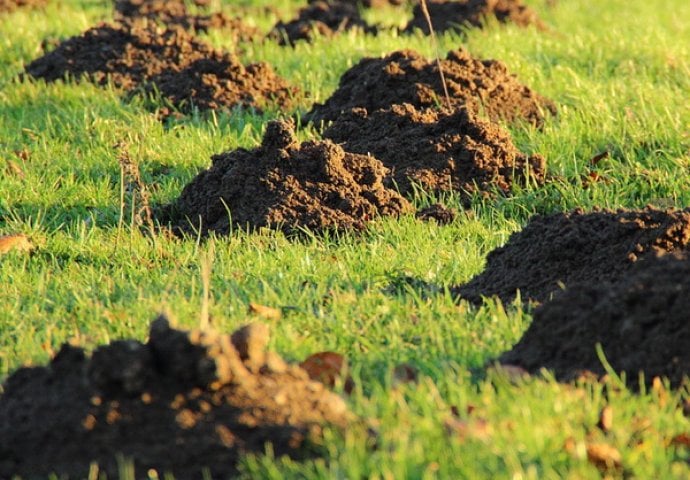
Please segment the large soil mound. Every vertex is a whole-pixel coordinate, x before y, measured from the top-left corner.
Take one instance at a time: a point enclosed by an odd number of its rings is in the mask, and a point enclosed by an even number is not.
[[[77,79],[84,75],[102,86],[110,79],[115,86],[127,90],[156,90],[177,108],[187,112],[193,105],[201,110],[240,107],[261,109],[271,102],[287,108],[297,90],[275,74],[270,66],[264,63],[251,64],[245,67],[234,55],[217,50],[180,28],[163,28],[150,24],[116,25],[102,24],[65,41],[53,51],[34,61],[26,67],[26,72],[33,77],[53,81],[69,76]]]
[[[668,377],[674,386],[679,386],[684,376],[690,375],[690,323],[687,318],[690,307],[690,260],[684,255],[671,254],[656,258],[651,256],[637,263],[615,283],[592,281],[570,287],[536,310],[532,324],[515,347],[500,357],[501,362],[518,365],[534,372],[544,367],[553,370],[559,379],[571,379],[584,369],[600,374],[606,373],[594,348],[597,343],[601,344],[605,357],[616,372],[626,371],[628,383],[633,387],[638,386],[638,372],[644,372],[648,385],[654,376]]]
[[[502,23],[507,23],[511,22],[520,26],[534,25],[539,28],[545,27],[534,11],[519,0],[463,0],[459,1],[449,0],[432,0],[427,2],[428,10],[434,30],[438,32],[466,27],[476,27],[481,28],[485,26],[487,20],[493,18]],[[418,29],[429,35],[429,27],[421,6],[419,4],[414,7],[413,18],[405,27],[405,31],[410,33]]]
[[[344,400],[309,378],[307,372],[296,365],[288,365],[276,354],[265,350],[268,339],[268,328],[260,323],[247,326],[230,336],[210,331],[183,331],[172,329],[163,316],[151,325],[150,338],[146,344],[131,340],[117,341],[96,350],[89,359],[82,349],[65,345],[48,366],[19,369],[6,380],[0,399],[0,478],[11,478],[16,475],[45,478],[51,471],[72,478],[87,478],[91,461],[95,463],[112,478],[118,478],[116,456],[121,454],[135,461],[136,478],[147,478],[148,469],[155,469],[162,478],[164,472],[171,472],[179,479],[202,478],[201,469],[207,467],[214,478],[225,478],[234,473],[239,455],[246,452],[263,452],[265,442],[270,442],[277,454],[300,455],[306,453],[301,446],[325,424],[344,426],[349,416]]]
[[[596,211],[589,214],[579,210],[573,212],[534,217],[523,230],[512,235],[506,244],[488,254],[485,271],[454,291],[462,297],[476,303],[481,302],[481,296],[497,296],[506,303],[512,301],[519,289],[523,300],[530,299],[543,302],[564,285],[586,282],[593,285],[622,278],[627,274],[638,259],[654,253],[669,252],[686,249],[690,239],[690,210],[659,210],[650,207],[640,210]]]
[[[389,107],[395,104],[409,103],[418,108],[445,105],[446,101],[437,62],[429,60],[411,50],[395,51],[383,58],[364,58],[341,77],[339,87],[324,104],[316,104],[304,118],[315,123],[336,120],[343,112],[359,106],[371,111]],[[555,114],[555,107],[553,103],[519,82],[514,75],[510,74],[503,63],[493,60],[477,60],[462,48],[448,53],[446,59],[441,62],[451,102],[455,106],[464,106],[475,112],[482,112],[492,120],[514,121],[520,119],[538,125],[543,123],[545,111]]]
[[[376,33],[376,27],[368,25],[360,15],[357,4],[348,2],[336,2],[316,1],[299,10],[297,18],[286,23],[282,21],[278,22],[269,34],[269,38],[275,40],[282,45],[293,45],[298,41],[312,41],[315,35],[325,36],[329,37],[339,33],[357,28],[367,33]]]
[[[269,123],[261,147],[251,150],[240,149],[213,156],[213,167],[201,173],[186,186],[173,207],[175,214],[187,219],[184,224],[200,227],[203,232],[211,230],[228,234],[232,223],[243,228],[271,227],[291,232],[304,227],[318,231],[362,228],[366,222],[380,215],[396,215],[411,210],[410,204],[395,191],[385,187],[383,183],[387,170],[380,161],[370,156],[349,153],[330,141],[297,143],[291,122],[274,121]]]
[[[370,153],[391,169],[393,177],[401,192],[410,193],[413,182],[421,185],[425,190],[444,191],[454,190],[469,193],[497,190],[509,192],[515,180],[522,181],[528,176],[538,183],[543,182],[545,170],[545,160],[539,155],[529,157],[519,152],[513,144],[509,134],[496,124],[476,118],[473,114],[462,108],[448,114],[434,109],[417,110],[411,105],[405,104],[369,113],[363,108],[354,109],[344,114],[323,133],[324,137],[342,145],[346,151],[363,154]]]

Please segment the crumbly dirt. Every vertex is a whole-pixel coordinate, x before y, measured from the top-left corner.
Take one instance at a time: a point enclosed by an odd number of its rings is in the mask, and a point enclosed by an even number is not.
[[[181,28],[165,28],[150,24],[119,25],[115,24],[102,24],[65,41],[54,50],[29,64],[25,70],[30,76],[48,81],[55,81],[69,76],[78,79],[83,76],[100,85],[107,84],[109,80],[117,87],[130,92],[156,89],[164,100],[185,113],[195,107],[201,110],[213,109],[252,108],[260,110],[270,104],[288,108],[298,90],[275,74],[271,66],[263,62],[243,66],[236,56],[213,48]]]
[[[531,300],[541,302],[548,300],[560,287],[584,282],[594,285],[623,278],[627,275],[638,259],[657,253],[685,250],[690,242],[690,210],[661,210],[648,207],[640,210],[604,210],[587,213],[581,210],[532,218],[522,231],[513,234],[505,245],[489,253],[484,271],[466,284],[455,289],[455,293],[474,303],[481,303],[482,296],[497,296],[505,303],[513,301],[519,289],[523,301]]]
[[[331,3],[341,3],[348,4],[356,6],[362,6],[368,8],[378,8],[387,6],[391,5],[395,5],[395,6],[404,4],[406,0],[332,0]],[[323,0],[309,0],[308,4],[316,3]]]
[[[330,141],[306,142],[299,144],[295,137],[293,123],[285,121],[274,121],[269,123],[261,146],[252,150],[241,149],[212,156],[212,167],[202,172],[185,187],[172,209],[178,217],[184,219],[183,225],[192,225],[204,232],[211,230],[227,234],[231,228],[230,213],[234,225],[244,228],[270,227],[292,233],[302,228],[319,231],[363,228],[368,221],[383,215],[397,215],[412,210],[410,204],[395,191],[384,186],[383,181],[388,172],[380,161],[370,156],[349,153]]]
[[[543,183],[545,171],[545,159],[538,155],[529,157],[518,151],[512,142],[509,133],[496,124],[480,119],[465,109],[459,109],[449,113],[430,108],[419,111],[408,103],[369,113],[363,108],[354,109],[344,114],[323,132],[323,136],[343,146],[346,151],[362,154],[369,153],[380,160],[391,170],[393,179],[402,193],[409,194],[413,191],[413,184],[418,184],[428,191],[458,191],[465,194],[498,191],[509,193],[515,181],[524,181],[527,176],[537,183]]]
[[[134,461],[135,478],[148,478],[149,469],[155,469],[162,479],[164,472],[173,473],[176,478],[201,479],[203,467],[215,478],[226,478],[235,473],[239,456],[248,452],[263,453],[265,442],[271,443],[276,455],[305,456],[324,425],[345,426],[351,418],[344,401],[321,384],[310,380],[306,371],[296,365],[287,364],[275,352],[265,351],[269,336],[268,327],[261,324],[248,325],[230,336],[210,330],[188,332],[171,328],[165,316],[152,322],[149,341],[120,340],[96,349],[90,357],[81,348],[65,345],[48,366],[20,368],[6,380],[0,399],[0,478],[11,478],[15,475],[31,478],[46,478],[51,471],[72,478],[88,478],[90,462],[98,462],[100,472],[117,479],[117,454]]]
[[[435,203],[427,207],[418,210],[415,215],[418,219],[429,222],[433,221],[440,225],[447,225],[452,223],[457,218],[457,212],[454,208],[449,208],[439,203]]]
[[[43,8],[48,2],[48,0],[0,0],[0,14],[12,12],[19,8]]]
[[[316,104],[304,118],[315,123],[336,120],[343,112],[360,106],[370,111],[389,107],[395,104],[409,103],[420,108],[447,104],[437,62],[426,58],[412,50],[395,51],[382,58],[364,58],[341,77],[339,87],[324,104]],[[463,49],[448,52],[446,59],[441,61],[441,67],[445,77],[451,105],[455,107],[464,106],[475,112],[481,112],[492,120],[504,120],[510,122],[521,120],[541,126],[546,112],[556,113],[555,105],[517,80],[502,62],[493,60],[478,60]]]
[[[206,14],[192,15],[183,0],[115,0],[115,19],[121,22],[153,21],[170,26],[177,26],[198,31],[207,31],[211,29],[221,29],[232,33],[235,42],[251,41],[260,37],[260,30],[245,24],[240,17],[232,17],[222,12],[217,12]]]
[[[575,378],[585,370],[602,376],[605,372],[594,345],[600,343],[606,359],[616,372],[626,371],[628,384],[634,388],[639,386],[637,373],[644,372],[646,384],[650,384],[654,376],[668,377],[673,386],[679,386],[684,378],[690,374],[690,324],[687,319],[690,308],[690,260],[685,253],[660,256],[651,255],[634,265],[615,283],[593,280],[571,286],[535,311],[532,324],[514,348],[500,357],[501,362],[520,366],[532,372],[544,367],[553,371],[558,379],[567,380]]]
[[[522,0],[463,0],[459,1],[449,0],[436,1],[432,0],[427,2],[428,10],[431,18],[434,31],[439,32],[467,27],[474,28],[481,28],[485,26],[488,19],[494,19],[502,23],[513,23],[522,27],[533,25],[540,29],[546,28],[535,11],[523,4]],[[419,29],[426,34],[430,34],[427,20],[419,3],[414,7],[412,19],[403,30],[409,33]]]
[[[360,14],[356,4],[348,2],[336,2],[316,1],[299,10],[297,18],[287,22],[279,21],[268,35],[270,39],[277,41],[281,45],[293,45],[299,41],[313,41],[315,36],[324,36],[329,37],[353,29],[359,29],[366,33],[376,34],[377,28],[366,23]]]

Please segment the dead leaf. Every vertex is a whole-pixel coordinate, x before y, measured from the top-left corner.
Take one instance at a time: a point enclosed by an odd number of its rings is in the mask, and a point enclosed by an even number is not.
[[[614,470],[620,470],[622,467],[622,457],[619,451],[614,447],[610,445],[602,443],[591,443],[586,446],[587,457],[588,461],[601,471]]]
[[[599,416],[599,420],[597,426],[604,432],[608,432],[611,430],[613,423],[613,410],[611,406],[607,405],[608,406],[603,407],[601,411]]]
[[[10,235],[0,236],[0,254],[6,254],[12,251],[30,252],[34,247],[26,235],[22,234],[12,234]]]
[[[282,314],[281,310],[279,309],[250,302],[248,308],[249,313],[256,316],[270,320],[278,320],[281,318]]]
[[[18,178],[23,179],[25,178],[25,174],[23,170],[14,162],[11,160],[6,160],[6,170],[9,174]]]
[[[344,357],[338,353],[326,351],[313,354],[300,363],[300,367],[306,371],[311,379],[322,383],[330,387],[335,386],[337,380],[342,379],[347,367],[347,363]],[[344,381],[344,389],[347,393],[351,392],[354,386],[353,380],[348,376]]]
[[[477,418],[468,420],[464,419],[460,419],[450,415],[444,422],[444,427],[447,433],[447,434],[455,436],[463,440],[477,440],[485,442],[489,440],[493,433],[493,428],[487,420],[482,418]]]
[[[592,157],[589,162],[591,165],[595,165],[599,163],[601,161],[609,157],[609,153],[608,151],[604,151]]]
[[[686,433],[680,433],[682,434],[675,435],[671,440],[671,445],[678,446],[682,446],[688,448],[690,448],[690,434]]]

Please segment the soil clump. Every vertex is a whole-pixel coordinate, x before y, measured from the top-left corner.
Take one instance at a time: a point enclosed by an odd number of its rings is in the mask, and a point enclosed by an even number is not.
[[[65,344],[48,366],[20,368],[6,380],[0,399],[0,477],[46,477],[52,472],[72,478],[88,478],[91,462],[97,462],[101,473],[105,472],[109,478],[118,478],[116,455],[120,454],[134,462],[135,478],[148,478],[150,468],[162,475],[169,471],[178,478],[202,479],[202,468],[209,468],[212,478],[225,478],[235,473],[238,456],[248,452],[263,453],[265,441],[271,443],[277,455],[306,456],[311,441],[317,439],[324,425],[345,426],[351,417],[343,400],[320,383],[312,381],[301,367],[285,363],[277,354],[266,350],[269,334],[266,325],[251,324],[228,336],[211,330],[182,331],[172,328],[163,315],[151,324],[149,341],[119,340],[95,350],[89,358],[83,349]]]
[[[181,28],[165,28],[150,24],[119,25],[115,24],[101,24],[62,43],[54,50],[26,66],[26,71],[30,76],[50,82],[69,77],[79,79],[83,76],[102,86],[111,81],[114,86],[130,92],[158,92],[166,102],[186,113],[196,107],[202,110],[213,109],[252,108],[260,110],[271,103],[287,109],[298,91],[275,73],[267,63],[256,63],[244,66],[235,55],[215,49]]]
[[[20,8],[41,8],[45,7],[49,0],[0,0],[0,14],[10,13]]]
[[[299,41],[312,42],[315,36],[321,36],[330,37],[340,33],[354,29],[359,29],[366,33],[374,34],[378,31],[377,27],[367,24],[360,14],[356,3],[316,1],[299,10],[297,18],[287,22],[279,21],[268,34],[269,38],[276,41],[281,45],[293,45]]]
[[[427,2],[428,10],[435,32],[442,32],[464,28],[482,28],[486,26],[487,20],[494,19],[501,23],[513,23],[522,27],[533,25],[540,29],[545,29],[545,26],[534,10],[523,4],[521,0],[432,0]],[[429,36],[429,26],[421,6],[416,4],[413,11],[413,17],[403,31],[411,33],[418,29]]]
[[[436,61],[429,60],[411,49],[394,52],[382,58],[365,58],[342,75],[338,88],[324,104],[316,104],[305,116],[306,120],[316,123],[335,120],[344,112],[356,107],[365,108],[369,111],[390,107],[395,104],[409,103],[420,109],[447,104]],[[482,114],[495,121],[502,120],[510,122],[523,120],[538,126],[543,123],[545,112],[556,114],[555,105],[517,80],[502,62],[493,60],[478,60],[463,49],[448,52],[446,59],[441,61],[441,67],[444,74],[452,107],[462,106]]]
[[[600,343],[606,359],[617,373],[625,370],[628,385],[633,388],[639,387],[638,373],[643,371],[646,384],[651,384],[654,376],[668,377],[675,388],[690,372],[690,354],[687,347],[690,342],[690,325],[687,314],[690,309],[690,261],[684,252],[658,256],[650,255],[634,265],[616,282],[585,282],[570,286],[550,301],[535,310],[532,324],[512,350],[503,354],[499,360],[503,363],[520,366],[533,373],[544,367],[553,371],[560,380],[572,380],[587,370],[601,376],[606,373],[597,354],[595,344]]]
[[[686,250],[690,240],[690,209],[680,210],[663,210],[647,207],[639,210],[604,210],[587,213],[579,209],[569,213],[559,213],[545,216],[537,215],[522,230],[511,235],[507,243],[489,253],[484,271],[453,291],[460,296],[474,303],[481,303],[482,297],[497,296],[505,303],[512,302],[519,289],[522,300],[544,302],[563,287],[585,282],[594,285],[624,278],[639,259],[656,253]]]
[[[249,41],[260,37],[259,30],[244,24],[240,17],[232,17],[222,12],[194,15],[190,13],[186,3],[182,0],[115,0],[115,19],[121,23],[148,21],[153,21],[168,26],[178,26],[188,30],[205,31],[212,29],[223,29],[232,32],[236,42]]]
[[[213,165],[207,170],[202,172],[185,187],[180,196],[171,208],[173,215],[184,220],[180,226],[183,231],[195,227],[205,233],[211,230],[227,234],[233,226],[252,229],[267,227],[292,232],[305,228],[317,231],[352,229],[362,229],[368,221],[383,215],[397,215],[411,210],[411,205],[395,191],[386,187],[383,182],[388,172],[380,161],[370,156],[350,153],[330,141],[312,141],[300,143],[295,139],[293,123],[285,121],[273,121],[268,124],[261,146],[252,150],[241,149],[212,156]]]
[[[368,8],[379,8],[387,6],[392,5],[398,6],[404,4],[406,0],[328,0],[332,3],[339,3],[348,4],[356,6],[362,6]],[[309,0],[309,4],[317,3],[324,0]]]
[[[545,171],[545,160],[539,154],[529,157],[519,152],[513,144],[509,133],[494,123],[479,119],[466,109],[458,109],[449,113],[430,108],[419,111],[409,103],[369,113],[366,109],[356,108],[344,114],[323,132],[323,136],[343,146],[346,151],[362,154],[370,154],[379,159],[391,170],[391,176],[403,194],[413,193],[413,184],[419,184],[423,189],[437,192],[454,190],[469,195],[479,192],[487,193],[497,190],[508,193],[516,181],[524,183],[527,177],[538,183],[543,183]]]
[[[421,209],[416,212],[415,217],[426,222],[434,221],[439,225],[449,225],[457,218],[457,212],[454,208],[449,208],[439,203],[436,203]]]

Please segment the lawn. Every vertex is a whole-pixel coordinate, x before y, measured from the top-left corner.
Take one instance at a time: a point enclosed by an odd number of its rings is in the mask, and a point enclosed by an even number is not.
[[[281,309],[282,318],[270,320],[271,348],[290,361],[300,361],[316,351],[336,351],[347,358],[356,389],[345,397],[349,408],[363,420],[345,431],[328,430],[315,458],[298,461],[267,454],[242,458],[239,471],[245,478],[599,478],[603,476],[649,478],[689,478],[690,449],[679,435],[690,430],[682,408],[690,393],[663,386],[635,393],[624,387],[612,370],[608,382],[558,383],[549,373],[520,379],[486,366],[516,343],[531,322],[531,308],[487,298],[479,308],[454,298],[449,291],[482,270],[487,253],[504,243],[534,215],[583,208],[687,207],[690,201],[690,4],[685,0],[590,0],[528,1],[548,26],[547,32],[507,25],[439,35],[437,47],[429,37],[385,31],[374,37],[353,32],[288,48],[269,42],[247,43],[239,53],[243,61],[267,61],[285,78],[308,93],[292,111],[241,112],[192,115],[164,124],[151,114],[144,99],[124,100],[116,90],[85,83],[17,81],[25,65],[44,53],[42,45],[75,35],[113,15],[109,1],[55,0],[43,10],[20,10],[0,17],[0,234],[25,233],[37,249],[30,255],[18,251],[0,257],[0,380],[24,364],[45,364],[64,341],[72,341],[89,350],[120,338],[144,339],[158,311],[172,312],[181,327],[196,328],[202,319],[204,263],[210,268],[208,309],[214,326],[228,332],[255,319],[248,312],[249,302]],[[456,195],[417,194],[413,202],[417,208],[439,201],[460,211],[453,223],[442,226],[416,219],[413,214],[373,221],[364,232],[323,235],[308,233],[296,239],[269,230],[203,238],[181,238],[143,232],[134,221],[124,190],[116,144],[126,143],[156,206],[172,202],[199,171],[209,166],[211,154],[259,145],[267,120],[309,110],[313,102],[322,102],[336,89],[340,75],[360,59],[409,47],[429,56],[463,46],[477,57],[502,60],[523,83],[556,102],[559,112],[540,129],[525,125],[507,125],[519,150],[545,156],[549,178],[544,186],[527,185],[506,196],[473,199],[466,209]],[[287,18],[302,2],[239,2],[254,7],[249,21],[266,32],[275,21],[275,14],[260,7],[272,5]],[[412,8],[389,7],[364,13],[369,20],[403,26]],[[392,371],[403,362],[418,372],[416,382],[398,383]],[[214,47],[235,48],[219,31],[204,36]],[[614,414],[611,426],[597,427],[603,409]],[[311,128],[299,131],[300,139],[318,139],[318,132]],[[618,450],[608,454],[609,466],[596,455],[607,446]],[[590,160],[604,151],[609,155],[594,166]]]

